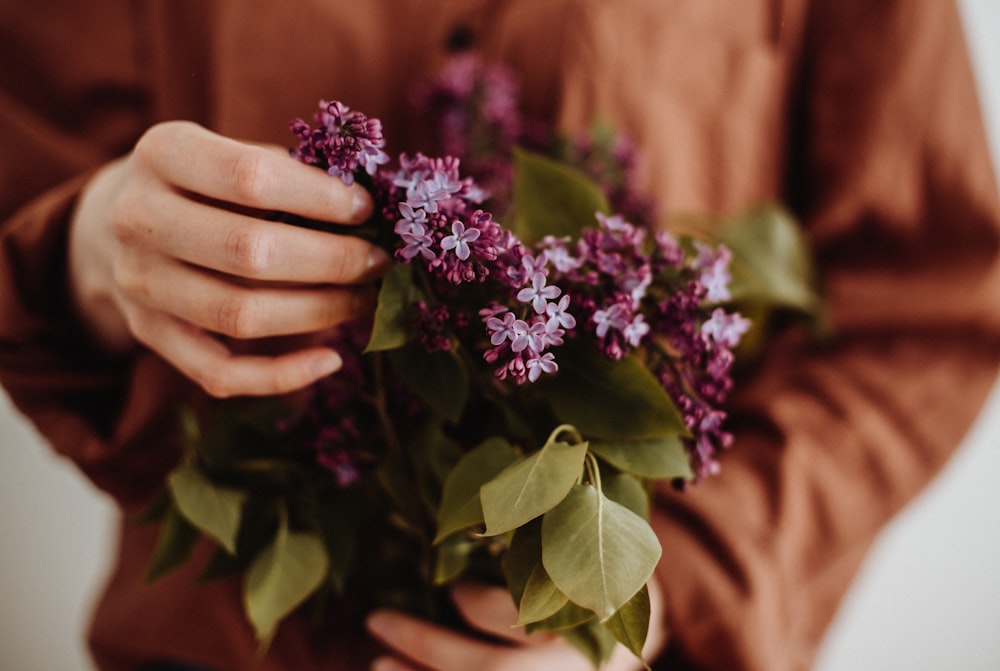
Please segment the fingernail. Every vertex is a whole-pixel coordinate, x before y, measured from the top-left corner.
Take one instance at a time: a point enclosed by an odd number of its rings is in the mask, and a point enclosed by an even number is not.
[[[366,191],[360,187],[356,188],[352,196],[351,211],[351,216],[352,220],[359,223],[364,221],[370,216],[372,207],[372,200]]]
[[[313,375],[317,378],[323,377],[332,374],[341,368],[343,361],[341,357],[337,352],[329,351],[329,352],[315,358],[311,364],[311,368]]]
[[[367,271],[382,270],[389,265],[390,258],[387,252],[378,247],[373,247],[369,254],[367,261]]]

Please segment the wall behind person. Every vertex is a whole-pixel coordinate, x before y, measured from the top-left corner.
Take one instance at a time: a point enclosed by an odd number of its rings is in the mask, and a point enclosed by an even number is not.
[[[959,454],[937,481],[887,529],[847,599],[822,650],[817,671],[880,671],[886,669],[992,671],[1000,668],[1000,557],[1000,490],[994,482],[1000,467],[1000,384]],[[115,510],[107,498],[87,483],[69,463],[55,457],[0,393],[0,669],[7,671],[92,671],[83,636],[89,609],[106,571],[114,539]],[[961,0],[995,156],[1000,158],[1000,42],[994,39],[1000,27],[1000,0]]]

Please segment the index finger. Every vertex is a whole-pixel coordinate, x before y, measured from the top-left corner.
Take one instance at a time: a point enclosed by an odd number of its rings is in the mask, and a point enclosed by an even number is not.
[[[145,164],[161,179],[182,189],[208,197],[252,208],[287,212],[318,220],[340,223],[361,223],[371,215],[373,204],[370,195],[358,183],[350,186],[320,170],[257,145],[251,145],[221,136],[191,122],[169,122],[153,127],[136,146],[134,157]]]

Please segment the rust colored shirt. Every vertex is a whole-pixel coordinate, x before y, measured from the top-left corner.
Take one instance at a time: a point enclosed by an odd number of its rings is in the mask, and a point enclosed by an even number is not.
[[[996,378],[1000,364],[1000,211],[957,11],[944,0],[617,0],[367,0],[363,1],[117,0],[35,3],[1,0],[0,22],[0,382],[58,450],[119,502],[125,511],[115,569],[94,616],[90,642],[97,662],[106,671],[132,670],[155,658],[183,660],[226,670],[359,669],[370,647],[356,622],[340,623],[317,638],[298,620],[283,626],[266,660],[259,660],[239,602],[237,581],[195,584],[198,561],[150,586],[142,581],[157,529],[135,525],[130,516],[162,488],[165,473],[178,457],[171,436],[176,403],[199,395],[192,384],[148,351],[123,361],[104,358],[90,345],[66,299],[66,234],[77,195],[92,169],[127,152],[144,130],[160,120],[188,118],[230,137],[289,145],[288,120],[311,112],[319,98],[336,98],[385,122],[392,150],[425,148],[426,129],[409,115],[405,96],[413,83],[438,71],[456,41],[510,65],[522,76],[526,112],[572,131],[599,115],[636,139],[643,153],[643,185],[665,212],[732,212],[763,199],[781,199],[795,212],[814,247],[836,336],[822,344],[793,334],[776,338],[761,363],[740,381],[731,405],[736,445],[722,460],[722,474],[683,494],[661,492],[654,521],[665,549],[661,569],[671,635],[662,668],[791,670],[807,668],[840,598],[880,527],[930,479],[958,444]]]

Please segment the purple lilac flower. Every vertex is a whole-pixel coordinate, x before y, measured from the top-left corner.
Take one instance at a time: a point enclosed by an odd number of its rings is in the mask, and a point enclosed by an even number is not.
[[[695,270],[700,272],[699,280],[706,289],[706,298],[711,302],[722,302],[730,299],[729,286],[731,279],[729,271],[729,264],[731,260],[731,252],[725,246],[712,247],[696,241],[695,246],[698,254],[692,265]]]
[[[436,257],[432,249],[433,241],[432,237],[428,234],[425,225],[409,222],[409,225],[402,231],[396,230],[405,245],[399,251],[400,256],[406,261],[412,260],[418,255],[422,256],[427,260],[434,260]]]
[[[545,309],[545,313],[548,317],[548,322],[553,323],[557,326],[567,329],[573,329],[576,325],[576,320],[574,316],[567,311],[570,303],[570,295],[563,295],[560,299],[558,303],[548,303]]]
[[[553,236],[546,236],[541,242],[541,247],[545,256],[546,261],[551,264],[559,273],[569,273],[579,268],[583,265],[583,261],[570,253],[566,246],[570,240],[568,237],[556,238]]]
[[[628,309],[620,303],[614,303],[606,309],[598,310],[594,313],[592,318],[596,326],[595,332],[598,338],[605,338],[611,329],[622,331],[629,323],[627,317]]]
[[[519,353],[527,349],[532,345],[536,345],[531,349],[538,350],[538,333],[532,331],[533,326],[523,320],[515,320],[510,328],[513,335],[511,342],[511,348],[513,352]]]
[[[540,377],[542,373],[555,373],[558,369],[558,365],[555,361],[555,356],[550,352],[541,355],[533,354],[527,359],[526,364],[529,382],[536,382]]]
[[[413,187],[407,190],[407,204],[415,209],[420,208],[429,213],[436,213],[438,209],[438,203],[448,199],[462,189],[462,184],[445,170],[435,170],[430,176],[417,182]]]
[[[627,343],[633,347],[638,347],[645,336],[649,333],[650,329],[649,325],[645,322],[642,314],[636,314],[631,321],[622,329],[622,333]]]
[[[508,341],[512,342],[517,337],[517,333],[514,329],[514,325],[518,321],[513,312],[507,311],[502,313],[503,317],[502,319],[495,315],[489,316],[485,321],[487,329],[490,335],[491,345],[498,346]]]
[[[315,129],[299,118],[291,123],[290,128],[300,139],[299,147],[291,151],[291,155],[306,163],[324,168],[332,176],[339,177],[348,185],[353,184],[356,172],[362,170],[374,176],[379,166],[389,162],[389,157],[382,149],[385,143],[382,133],[381,122],[377,119],[370,119],[360,112],[352,111],[340,102],[320,101],[320,110],[314,115]]]
[[[481,232],[479,229],[473,228],[466,230],[465,225],[462,221],[457,220],[452,223],[452,234],[443,238],[441,242],[441,248],[446,251],[450,250],[454,250],[457,257],[461,260],[467,260],[471,254],[469,243],[476,241],[480,236]]]
[[[712,340],[716,347],[731,349],[737,345],[750,326],[750,322],[737,313],[728,314],[721,308],[715,308],[712,313],[710,319],[702,324],[701,333]]]
[[[508,192],[512,173],[509,158],[510,150],[522,139],[524,124],[519,109],[519,94],[516,79],[508,69],[498,64],[488,64],[472,54],[465,54],[452,59],[436,80],[416,91],[415,100],[417,107],[438,122],[439,139],[444,153],[461,157],[478,181],[493,190],[504,193]]]
[[[561,294],[561,290],[558,286],[548,285],[546,275],[542,272],[535,272],[531,280],[531,286],[523,289],[517,294],[517,300],[522,302],[531,304],[536,313],[540,314],[544,314],[549,300],[553,300]]]

